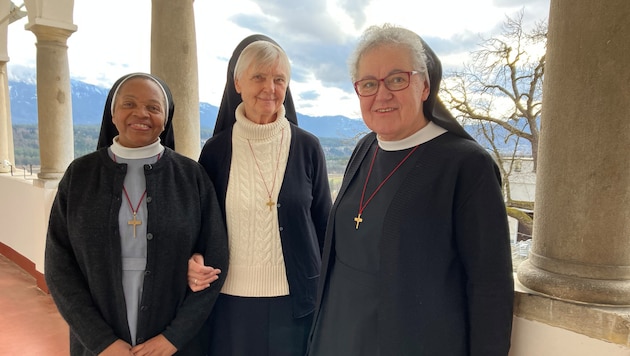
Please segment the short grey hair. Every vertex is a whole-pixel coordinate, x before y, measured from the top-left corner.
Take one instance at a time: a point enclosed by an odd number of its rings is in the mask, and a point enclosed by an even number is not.
[[[417,34],[405,28],[386,23],[381,26],[374,25],[369,27],[363,32],[355,49],[349,58],[349,69],[352,82],[357,80],[359,62],[364,54],[368,51],[383,45],[394,45],[401,46],[409,50],[414,66],[413,70],[418,71],[427,82],[430,82],[427,66],[427,58],[422,40]]]
[[[269,68],[277,63],[287,71],[287,84],[289,83],[291,67],[288,57],[282,48],[271,42],[259,40],[251,43],[244,48],[237,61],[234,70],[234,79],[236,80],[240,78],[243,72],[253,65],[257,68]]]

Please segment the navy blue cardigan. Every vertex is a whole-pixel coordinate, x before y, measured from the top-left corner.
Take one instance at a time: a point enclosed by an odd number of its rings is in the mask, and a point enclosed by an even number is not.
[[[325,159],[319,140],[313,135],[291,123],[291,140],[287,164],[277,204],[280,235],[294,317],[298,318],[309,314],[314,310],[316,289],[320,272],[321,258],[328,215],[332,204]],[[202,150],[199,162],[206,170],[216,189],[219,202],[225,219],[225,201],[232,155],[232,127],[217,134],[207,141]]]

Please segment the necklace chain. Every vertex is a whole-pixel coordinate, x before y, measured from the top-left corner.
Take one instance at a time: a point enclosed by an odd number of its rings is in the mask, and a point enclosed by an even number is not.
[[[136,236],[136,226],[142,224],[142,221],[137,219],[137,214],[139,210],[141,203],[143,200],[146,194],[146,188],[145,190],[140,198],[136,207],[134,211],[134,209],[125,186],[123,186],[123,191],[133,215],[133,219],[128,221],[128,225],[133,225],[133,233],[134,239]]]
[[[372,172],[375,159],[379,149],[378,144],[373,155],[365,182],[363,187],[358,211],[358,215],[353,219],[356,223],[355,228],[357,231],[360,223],[364,220],[361,216],[364,210],[374,197],[376,194],[391,177],[411,155],[418,149],[419,145],[415,146],[396,166],[387,176],[376,188],[364,204],[364,199],[367,186]]]
[[[137,235],[136,230],[137,225],[142,225],[142,220],[137,219],[137,214],[139,210],[141,204],[147,192],[146,188],[141,196],[135,209],[134,208],[128,193],[125,186],[123,184],[123,191],[131,211],[133,216],[132,219],[127,222],[127,224],[133,226],[133,236],[135,239]],[[117,162],[116,156],[117,155],[113,154],[113,162]],[[157,154],[157,160],[161,159],[160,158],[161,154]]]
[[[275,170],[274,172],[273,179],[271,184],[271,188],[269,188],[265,179],[262,173],[262,171],[257,159],[250,140],[247,139],[248,144],[256,165],[259,174],[261,178],[268,195],[268,200],[265,204],[269,207],[270,212],[272,208],[276,203],[272,199],[272,194],[275,187],[276,180],[279,167],[280,157],[284,136],[284,127],[281,130],[281,137],[280,144],[278,150]]]

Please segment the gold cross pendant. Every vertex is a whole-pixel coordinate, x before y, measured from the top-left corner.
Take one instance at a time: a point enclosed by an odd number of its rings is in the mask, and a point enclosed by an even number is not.
[[[136,238],[136,226],[142,224],[141,220],[137,220],[136,215],[136,213],[133,213],[133,219],[128,221],[128,225],[133,225],[133,237]]]
[[[270,197],[269,200],[266,204],[269,208],[269,212],[270,211],[272,210],[272,206],[276,205],[275,204],[271,199]]]
[[[353,219],[356,223],[355,229],[358,230],[359,226],[359,224],[364,220],[361,218],[361,214],[359,212],[358,216]]]

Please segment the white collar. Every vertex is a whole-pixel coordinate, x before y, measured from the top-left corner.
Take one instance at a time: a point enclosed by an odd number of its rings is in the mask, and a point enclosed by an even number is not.
[[[157,141],[149,145],[137,148],[131,148],[123,146],[119,143],[118,136],[113,138],[113,143],[110,147],[113,154],[119,157],[126,159],[142,159],[152,157],[162,153],[164,150],[164,146],[161,145],[161,141],[159,137]]]
[[[447,130],[429,120],[428,124],[410,136],[398,141],[388,141],[382,140],[377,136],[379,147],[385,151],[399,151],[414,147],[427,142],[447,132]]]

